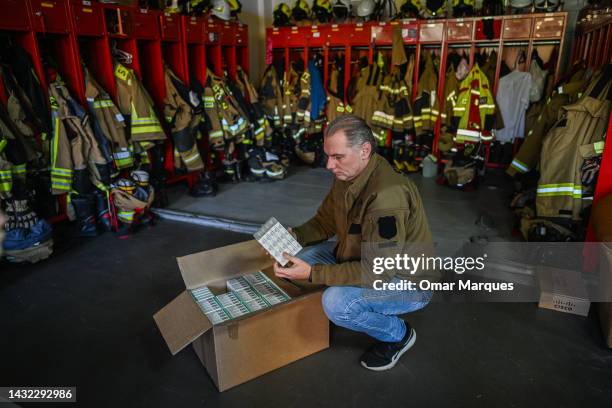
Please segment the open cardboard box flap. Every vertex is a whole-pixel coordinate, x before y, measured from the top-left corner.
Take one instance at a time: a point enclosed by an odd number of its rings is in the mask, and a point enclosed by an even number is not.
[[[272,265],[273,261],[270,257],[266,256],[260,244],[254,240],[243,242],[193,254],[177,258],[178,265],[187,289],[192,289],[222,280],[227,280],[234,277],[261,270]]]
[[[261,270],[273,264],[272,259],[265,255],[260,245],[256,240],[252,240],[176,258],[187,290],[206,285],[213,282],[225,281],[233,277]],[[184,291],[153,316],[158,327],[172,354],[176,354],[200,336],[212,328],[212,324],[193,299],[189,291]]]

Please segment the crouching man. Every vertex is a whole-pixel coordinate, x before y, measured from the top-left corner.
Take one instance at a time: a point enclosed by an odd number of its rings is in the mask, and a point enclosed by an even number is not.
[[[277,276],[297,280],[305,280],[329,286],[323,294],[323,308],[329,319],[337,325],[368,334],[378,341],[361,356],[361,366],[372,370],[381,371],[393,368],[399,359],[415,342],[417,333],[399,315],[418,310],[426,306],[432,297],[432,292],[415,290],[376,290],[365,284],[362,263],[362,243],[373,243],[382,246],[399,242],[414,243],[431,243],[431,235],[418,191],[409,179],[395,172],[385,159],[375,152],[376,141],[371,130],[363,120],[355,116],[345,115],[337,118],[329,124],[324,136],[324,150],[328,157],[327,167],[335,176],[332,187],[314,217],[291,231],[305,248],[295,257],[286,256],[292,263],[284,268],[277,263],[274,268]],[[333,236],[337,236],[337,242],[326,241]]]

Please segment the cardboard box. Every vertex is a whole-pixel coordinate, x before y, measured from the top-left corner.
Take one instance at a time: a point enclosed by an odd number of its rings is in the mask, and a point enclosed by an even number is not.
[[[275,277],[271,268],[272,260],[264,255],[259,244],[253,240],[177,258],[178,265],[186,287],[184,291],[153,316],[158,327],[172,354],[176,354],[190,343],[219,390],[223,391],[329,347],[329,322],[322,309],[321,298],[323,287],[311,284],[293,285]],[[234,319],[213,325],[188,290],[207,285],[215,295],[226,293],[226,280],[258,271],[262,270],[270,279],[290,296],[291,300]]]
[[[590,308],[590,301],[584,284],[578,272],[560,269],[544,266],[540,266],[536,270],[540,285],[540,294],[539,307],[583,316],[587,316]]]

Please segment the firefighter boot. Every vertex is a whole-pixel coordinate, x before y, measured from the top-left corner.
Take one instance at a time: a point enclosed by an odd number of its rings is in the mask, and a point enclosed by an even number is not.
[[[190,190],[190,195],[194,197],[211,197],[216,195],[217,190],[217,186],[211,173],[205,172],[200,175],[200,179],[194,184]]]
[[[395,170],[400,173],[403,171],[403,167],[402,158],[404,151],[405,147],[404,149],[403,143],[394,143],[393,146],[393,150],[392,154],[393,158],[393,165]]]
[[[108,231],[112,231],[112,226],[107,197],[105,193],[101,191],[95,191],[94,194],[95,203],[96,211],[96,216],[98,225],[100,225],[103,230]]]
[[[93,210],[94,204],[91,196],[85,195],[76,195],[70,198],[76,214],[77,228],[76,235],[82,237],[92,237],[97,235],[97,229]]]

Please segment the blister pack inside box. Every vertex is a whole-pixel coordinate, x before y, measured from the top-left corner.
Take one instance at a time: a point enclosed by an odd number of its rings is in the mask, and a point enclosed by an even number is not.
[[[291,299],[291,297],[279,287],[262,272],[258,272],[230,279],[226,283],[227,292],[215,295],[206,285],[190,290],[191,294],[203,312],[214,325],[243,316],[252,312],[258,311]]]

